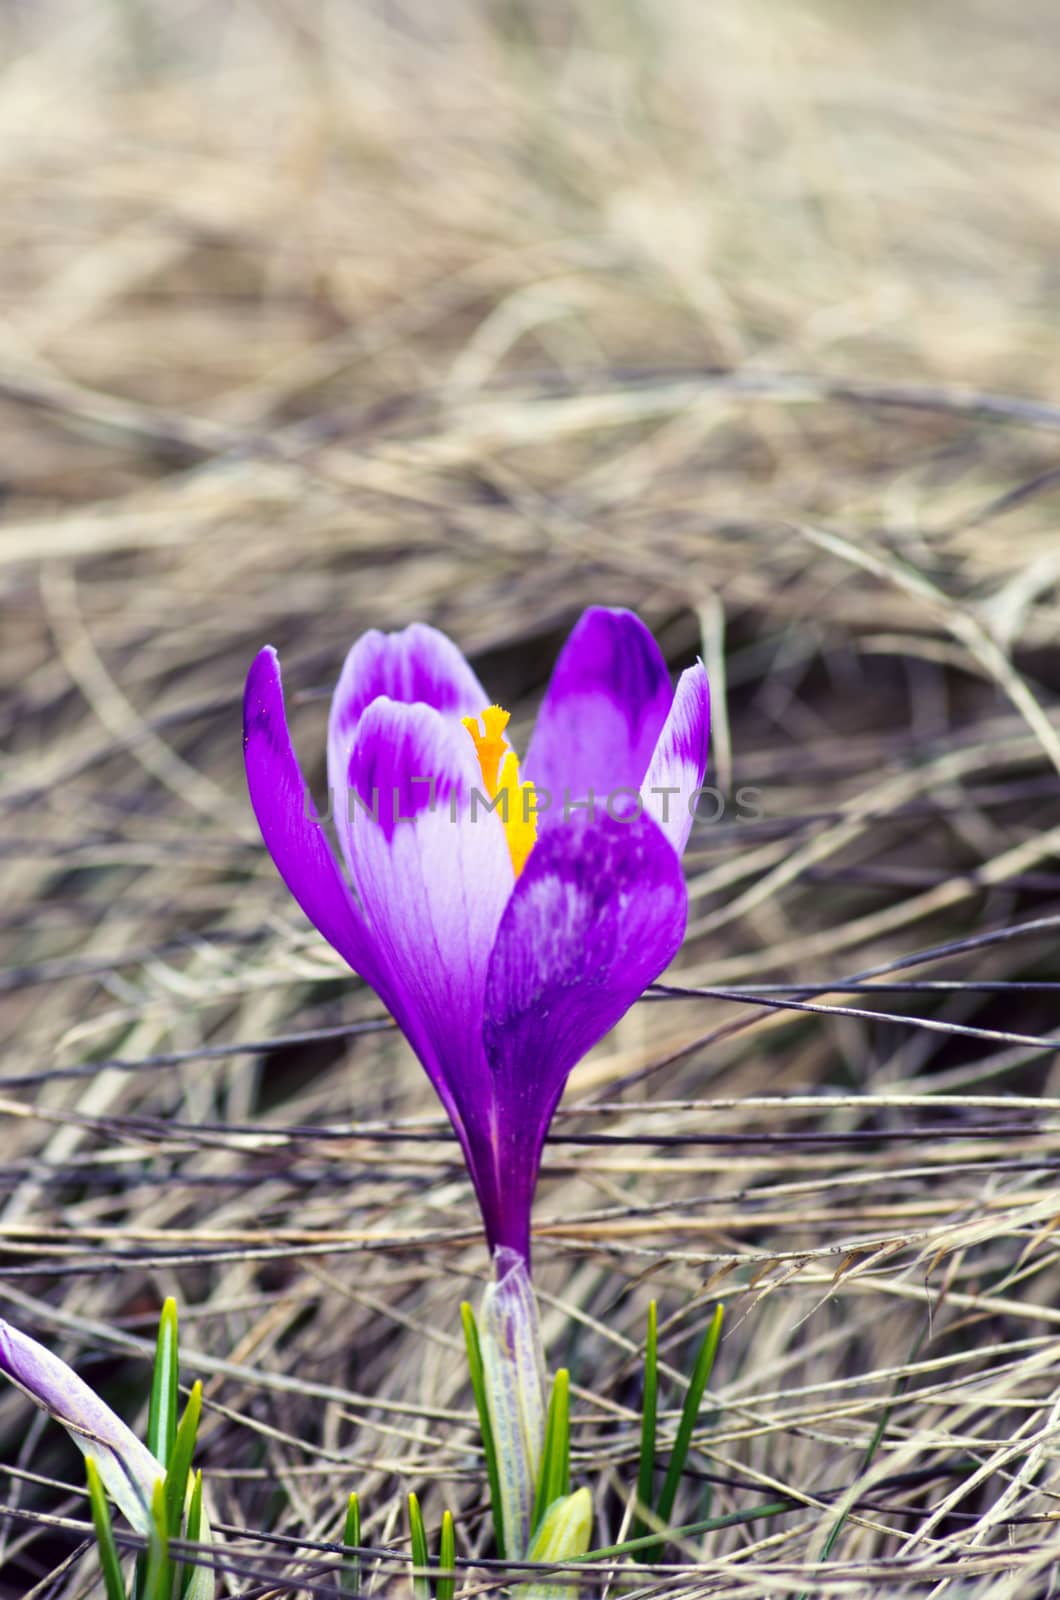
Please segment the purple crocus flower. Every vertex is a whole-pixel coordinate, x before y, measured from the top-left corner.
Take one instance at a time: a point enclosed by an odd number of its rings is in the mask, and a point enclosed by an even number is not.
[[[489,1246],[529,1258],[530,1209],[547,1129],[572,1067],[606,1034],[670,961],[683,938],[688,902],[680,864],[706,762],[709,718],[708,682],[701,663],[683,672],[675,693],[661,651],[644,625],[630,612],[591,608],[580,618],[558,660],[528,747],[522,776],[503,735],[508,715],[493,705],[465,658],[446,636],[421,623],[394,634],[367,632],[349,653],[332,701],[328,735],[328,778],[345,875],[312,808],[287,728],[278,660],[271,647],[259,652],[248,677],[244,705],[245,760],[251,799],[267,848],[303,912],[390,1009],[432,1081],[459,1138],[482,1211]]]

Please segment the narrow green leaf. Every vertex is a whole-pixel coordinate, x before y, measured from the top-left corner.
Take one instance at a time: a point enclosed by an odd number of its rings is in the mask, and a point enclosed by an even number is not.
[[[639,1505],[650,1511],[654,1504],[658,1377],[657,1358],[657,1306],[653,1299],[648,1307],[648,1324],[645,1352],[643,1402],[639,1467],[637,1485],[637,1498]],[[633,1520],[632,1537],[636,1540],[648,1531],[642,1514],[638,1513]],[[638,1554],[638,1559],[645,1559],[643,1555]]]
[[[568,1495],[570,1478],[569,1466],[570,1446],[569,1413],[569,1375],[566,1369],[560,1369],[555,1375],[546,1423],[544,1441],[536,1488],[531,1530],[532,1537],[537,1533],[548,1509],[555,1501]]]
[[[357,1550],[361,1544],[361,1523],[359,1497],[355,1491],[349,1494],[345,1518],[343,1536],[343,1544],[347,1550]],[[339,1576],[339,1584],[340,1592],[346,1594],[356,1594],[360,1588],[361,1564],[359,1555],[352,1555],[343,1560]]]
[[[173,1570],[169,1558],[169,1534],[166,1492],[164,1483],[160,1480],[155,1484],[151,1506],[151,1522],[145,1579],[143,1590],[143,1600],[170,1600],[172,1592]]]
[[[178,1321],[176,1303],[172,1298],[167,1298],[160,1313],[146,1443],[148,1449],[167,1467],[176,1436],[179,1403],[178,1376]]]
[[[408,1497],[408,1508],[412,1561],[413,1567],[420,1570],[419,1574],[413,1577],[412,1588],[416,1600],[431,1600],[431,1587],[425,1571],[429,1565],[429,1555],[425,1529],[417,1496],[411,1492]]]
[[[668,1529],[668,1535],[675,1539],[698,1535],[744,1524],[794,1511],[806,1509],[799,1501],[780,1500],[766,1503],[748,1509]],[[589,1550],[580,1560],[589,1563],[627,1554],[636,1554],[649,1546],[658,1546],[660,1542],[656,1535],[651,1534],[639,1538],[627,1540],[619,1544]]]
[[[359,1502],[359,1496],[355,1491],[349,1495],[344,1526],[343,1542],[345,1546],[356,1548],[361,1545],[361,1522]]]
[[[100,1478],[94,1460],[90,1457],[86,1457],[86,1467],[91,1514],[96,1534],[107,1600],[126,1600],[126,1592],[108,1506]]]
[[[203,1478],[201,1470],[197,1470],[194,1476],[191,1494],[189,1499],[184,1538],[189,1543],[198,1543],[201,1537],[202,1523]],[[177,1566],[173,1589],[174,1593],[183,1597],[190,1585],[196,1570],[195,1563],[188,1562]]]
[[[202,1525],[203,1478],[201,1470],[197,1470],[194,1477],[192,1492],[190,1499],[186,1524],[185,1537],[188,1542],[195,1543],[199,1542],[201,1535]]]
[[[673,1450],[655,1512],[660,1522],[669,1523],[704,1393],[710,1377],[720,1340],[724,1308],[719,1304],[698,1351],[685,1399]]]
[[[860,1466],[859,1478],[868,1472],[885,1434],[894,1406],[906,1388],[907,1380],[905,1376],[899,1376],[893,1387],[891,1400],[881,1414]],[[828,1534],[821,1552],[820,1561],[828,1561],[853,1506],[851,1504],[837,1517]],[[907,1367],[914,1362],[929,1331],[929,1323],[925,1323],[915,1339],[907,1360]],[[805,1591],[798,1600],[811,1600]]]
[[[441,1529],[439,1551],[439,1566],[441,1571],[436,1584],[436,1600],[454,1600],[455,1592],[455,1533],[452,1515],[447,1509],[443,1514]]]
[[[506,1557],[506,1548],[500,1485],[500,1477],[486,1395],[478,1331],[473,1310],[465,1301],[460,1307],[466,1346],[469,1371],[480,1427],[480,1432],[485,1456],[493,1519],[495,1542],[498,1558],[503,1561]]]
[[[553,1463],[555,1497],[566,1497],[570,1495],[570,1427],[569,1374],[566,1369],[559,1369],[556,1375],[554,1392],[561,1395],[561,1401],[557,1403],[557,1432]]]
[[[187,1492],[188,1478],[195,1446],[202,1405],[202,1383],[197,1380],[194,1384],[177,1430],[165,1480],[165,1503],[167,1519],[167,1532],[169,1537],[179,1537]]]

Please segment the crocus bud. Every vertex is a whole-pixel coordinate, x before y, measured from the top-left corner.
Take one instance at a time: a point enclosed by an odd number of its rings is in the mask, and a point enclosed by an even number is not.
[[[496,1281],[485,1291],[479,1327],[484,1382],[500,1480],[500,1493],[507,1550],[510,1557],[519,1560],[527,1550],[546,1419],[545,1369],[536,1302],[525,1259],[513,1250],[499,1246],[494,1255]]]
[[[165,1477],[165,1469],[129,1428],[67,1364],[38,1342],[0,1318],[0,1370],[67,1431],[84,1455],[93,1457],[104,1488],[137,1531],[146,1535],[150,1527],[150,1503],[155,1482]]]
[[[592,1500],[588,1489],[583,1487],[572,1493],[557,1499],[548,1507],[528,1552],[528,1559],[535,1562],[560,1563],[585,1555],[588,1549],[592,1522]],[[555,1581],[532,1583],[523,1592],[525,1600],[564,1600],[576,1591],[577,1585]]]
[[[0,1371],[65,1429],[84,1455],[93,1459],[104,1489],[138,1533],[149,1537],[152,1527],[151,1503],[155,1485],[165,1478],[165,1468],[147,1447],[75,1371],[43,1345],[0,1318]],[[209,1566],[196,1564],[185,1600],[212,1600],[215,1590],[214,1576]],[[204,1513],[199,1543],[210,1543],[209,1527]]]

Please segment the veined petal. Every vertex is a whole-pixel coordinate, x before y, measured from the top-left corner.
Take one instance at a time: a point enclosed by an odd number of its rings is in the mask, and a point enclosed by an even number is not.
[[[658,741],[642,790],[645,809],[655,819],[679,854],[684,851],[694,820],[694,800],[705,775],[709,743],[710,713],[709,686],[706,671],[701,662],[682,672],[670,712]]]
[[[644,815],[633,819],[583,818],[548,826],[541,834],[500,921],[486,984],[484,1042],[494,1087],[494,1160],[501,1217],[493,1226],[493,1239],[527,1254],[529,1208],[548,1125],[571,1068],[620,1018],[669,963],[680,944],[687,916],[687,895],[677,855],[656,824]]]
[[[343,957],[389,1004],[360,909],[340,870],[309,795],[288,733],[278,657],[270,646],[258,654],[248,676],[244,699],[244,757],[250,798],[265,844],[288,888],[308,918]]]
[[[566,790],[574,801],[587,799],[590,790],[601,802],[615,789],[640,789],[674,695],[665,661],[650,631],[632,612],[594,607],[584,612],[560,654],[542,704],[523,765],[523,776],[549,793],[554,807],[560,804]]]
[[[487,1113],[488,1085],[482,1049],[482,1011],[487,967],[500,917],[514,886],[514,873],[500,815],[488,809],[477,756],[465,729],[429,707],[377,699],[362,713],[349,759],[350,810],[339,827],[347,862],[370,931],[374,956],[384,976],[387,1002],[421,1060],[467,1147],[465,1126]]]
[[[372,630],[361,636],[349,651],[332,699],[328,730],[328,779],[337,810],[341,802],[337,793],[347,782],[349,756],[360,717],[371,702],[382,697],[402,703],[427,705],[459,721],[460,716],[478,714],[490,700],[459,648],[445,635],[427,624],[415,623],[393,634]]]
[[[78,1374],[43,1345],[0,1318],[0,1370],[67,1431],[83,1454],[94,1459],[105,1489],[137,1531],[146,1534],[150,1527],[150,1502],[155,1483],[166,1475],[163,1467],[142,1442]]]

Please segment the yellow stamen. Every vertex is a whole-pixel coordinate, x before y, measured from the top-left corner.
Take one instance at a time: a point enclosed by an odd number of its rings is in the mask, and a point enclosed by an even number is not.
[[[511,715],[498,705],[490,705],[481,715],[484,731],[480,733],[478,717],[466,716],[460,720],[472,737],[489,797],[495,798],[498,788],[498,774],[502,758],[509,748],[504,732]]]
[[[502,819],[516,877],[520,874],[536,839],[536,818],[533,807],[533,784],[519,782],[518,759],[503,735],[509,720],[509,713],[495,704],[482,713],[482,731],[477,717],[468,716],[460,719],[473,739],[488,796],[492,800],[503,792],[503,799],[497,809]]]
[[[520,783],[518,759],[512,749],[505,755],[500,772],[499,788],[507,793],[506,835],[516,877],[520,874],[536,840],[536,816],[533,802],[534,790],[532,782]]]

